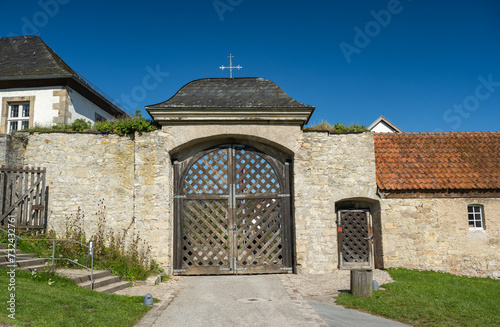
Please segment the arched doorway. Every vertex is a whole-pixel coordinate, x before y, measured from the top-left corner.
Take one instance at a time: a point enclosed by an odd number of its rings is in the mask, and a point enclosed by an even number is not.
[[[288,273],[292,271],[292,229],[290,195],[290,165],[283,159],[269,155],[253,147],[239,144],[223,144],[206,149],[180,162],[174,162],[174,218],[175,226],[174,273],[183,275],[220,274]]]

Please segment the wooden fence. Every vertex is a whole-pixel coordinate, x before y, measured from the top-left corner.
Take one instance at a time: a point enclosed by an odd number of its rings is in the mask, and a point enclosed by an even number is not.
[[[0,169],[0,226],[6,226],[8,223],[16,225],[16,229],[25,230],[45,230],[47,225],[48,199],[48,186],[46,186],[46,168],[7,168],[3,166]]]

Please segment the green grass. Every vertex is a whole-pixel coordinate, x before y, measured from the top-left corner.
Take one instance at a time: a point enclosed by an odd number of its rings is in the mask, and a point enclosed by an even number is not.
[[[30,273],[20,270],[16,270],[15,291],[8,290],[9,280],[7,273],[11,269],[1,268],[0,273],[0,302],[2,306],[0,310],[0,325],[4,324],[10,326],[95,326],[134,326],[151,307],[142,305],[143,297],[133,297],[100,293],[77,287],[75,283],[69,279],[57,276],[53,273],[42,273],[34,276]],[[11,293],[15,293],[15,321],[7,316],[11,313],[7,310],[7,302],[10,298]],[[49,286],[49,281],[54,283]]]
[[[375,291],[372,297],[362,298],[353,296],[347,293],[340,294],[336,302],[342,306],[372,313],[415,326],[500,326],[500,280],[481,278],[473,278],[457,276],[445,273],[399,269],[390,269],[389,273],[396,283],[382,285],[386,290]]]

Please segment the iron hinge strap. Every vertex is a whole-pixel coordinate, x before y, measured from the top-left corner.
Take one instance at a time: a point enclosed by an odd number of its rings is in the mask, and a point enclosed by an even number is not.
[[[290,194],[278,194],[278,197],[290,197]]]
[[[174,199],[184,199],[187,197],[184,195],[174,195]]]
[[[186,269],[174,269],[173,271],[174,275],[176,273],[181,273],[186,272]]]

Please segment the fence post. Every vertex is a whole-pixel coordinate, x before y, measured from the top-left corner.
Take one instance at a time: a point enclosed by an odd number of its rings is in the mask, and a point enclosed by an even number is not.
[[[350,283],[351,288],[350,290],[352,295],[363,297],[368,297],[372,296],[372,289],[373,273],[371,269],[352,269],[350,273],[351,280]]]
[[[94,290],[93,273],[93,267],[94,249],[94,243],[93,241],[89,241],[89,253],[91,257],[91,290]]]
[[[54,261],[55,259],[55,238],[53,241],[53,246],[52,261],[52,270],[55,271]]]

